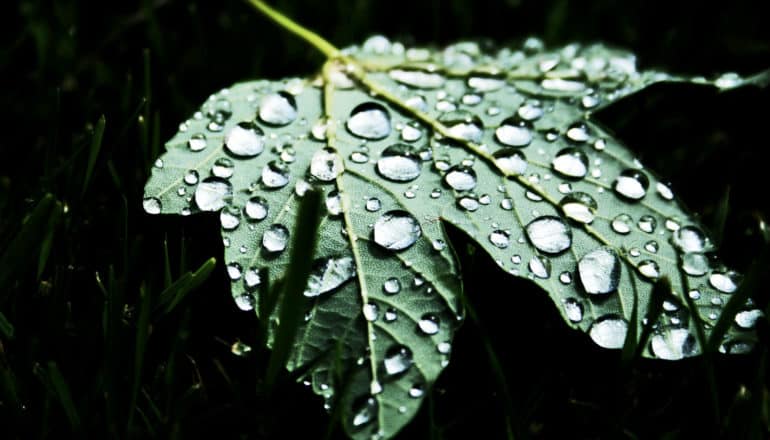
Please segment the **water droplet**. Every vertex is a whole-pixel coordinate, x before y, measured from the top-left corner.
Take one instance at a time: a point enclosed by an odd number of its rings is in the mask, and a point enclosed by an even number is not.
[[[235,262],[231,263],[226,266],[226,271],[229,277],[232,281],[236,281],[240,279],[242,275],[242,268],[240,264]]]
[[[530,144],[532,140],[532,132],[529,126],[524,121],[520,120],[516,117],[510,117],[512,118],[505,119],[495,131],[495,137],[502,144],[513,147],[524,147]]]
[[[539,251],[551,254],[557,254],[569,248],[572,242],[572,235],[571,230],[563,220],[558,217],[552,216],[541,216],[530,222],[525,228],[530,241]]]
[[[245,272],[244,277],[244,286],[247,290],[252,291],[261,284],[261,280],[262,282],[260,271],[255,267],[251,267]]]
[[[327,148],[316,151],[311,160],[310,169],[311,175],[321,181],[326,182],[334,180],[342,172],[343,168],[342,160],[334,150]]]
[[[503,198],[500,203],[500,207],[504,210],[508,211],[512,210],[513,206],[513,202],[511,198]]]
[[[225,139],[225,149],[235,156],[242,157],[253,157],[258,155],[264,150],[264,132],[255,124],[251,122],[240,122],[230,130]]]
[[[479,143],[483,136],[483,123],[479,117],[471,113],[464,111],[453,111],[440,116],[439,121],[447,128],[450,135],[456,138],[463,139],[475,143]]]
[[[543,89],[562,92],[578,92],[584,90],[586,86],[583,82],[569,80],[558,78],[546,78],[541,81],[541,86]]]
[[[379,410],[377,401],[372,397],[367,397],[356,402],[353,407],[353,416],[352,423],[354,427],[360,427],[369,423],[375,418]]]
[[[694,226],[686,226],[677,230],[673,235],[673,241],[675,246],[676,246],[684,252],[703,252],[708,247],[708,240],[702,230]]]
[[[604,348],[613,349],[618,349],[623,346],[628,328],[627,322],[623,319],[616,315],[606,315],[597,319],[591,326],[589,330],[589,335],[596,344]]]
[[[272,93],[264,96],[260,101],[258,113],[260,120],[268,124],[276,126],[283,126],[289,124],[295,120],[297,116],[297,109],[294,97],[286,92],[281,91],[277,93]]]
[[[714,288],[723,293],[732,293],[736,291],[741,280],[741,276],[737,273],[733,271],[729,271],[725,272],[715,272],[710,275],[709,282]]]
[[[196,189],[194,197],[196,204],[201,211],[217,211],[229,203],[232,197],[232,187],[230,183],[225,180],[213,177],[209,177],[201,182]]]
[[[152,215],[156,215],[161,213],[162,207],[161,203],[159,199],[155,197],[147,197],[143,199],[143,208],[145,212]]]
[[[527,161],[525,155],[519,151],[507,149],[503,149],[497,151],[494,155],[496,165],[505,173],[511,175],[522,175],[526,171],[527,165]]]
[[[191,136],[187,144],[189,149],[196,152],[201,151],[206,148],[207,142],[205,134],[201,133],[198,133]]]
[[[233,206],[226,206],[220,212],[220,222],[222,229],[227,230],[233,230],[237,228],[240,223],[240,210]]]
[[[650,253],[657,253],[659,249],[659,245],[657,241],[651,240],[647,242],[646,242],[644,246],[645,250]]]
[[[366,200],[365,206],[366,210],[370,212],[376,212],[380,210],[381,208],[381,202],[378,198],[374,197],[372,197]]]
[[[682,268],[688,275],[695,276],[701,276],[707,274],[710,268],[710,264],[708,258],[704,254],[698,253],[685,253],[682,257],[681,264]]]
[[[696,340],[690,332],[686,328],[668,327],[654,334],[651,338],[651,349],[654,355],[661,359],[670,360],[678,360],[695,355],[697,348]]]
[[[368,102],[359,105],[353,109],[348,120],[346,125],[348,129],[352,134],[364,139],[377,140],[387,137],[391,131],[391,125],[389,113],[383,105],[373,102]]]
[[[669,201],[674,199],[674,195],[671,189],[665,184],[659,181],[656,185],[656,189],[659,196],[665,200]]]
[[[582,321],[583,315],[583,305],[577,300],[573,298],[567,298],[563,304],[567,318],[572,322],[575,323]]]
[[[510,243],[510,234],[504,230],[496,229],[489,235],[489,239],[492,244],[498,248],[503,249],[507,248]]]
[[[606,247],[601,247],[583,256],[578,263],[578,272],[579,278],[584,289],[587,293],[595,295],[604,295],[612,292],[616,290],[620,282],[621,268],[620,262],[616,253],[612,248]]]
[[[214,176],[224,179],[229,179],[233,175],[234,171],[234,165],[233,161],[227,158],[218,158],[214,163],[212,167],[211,172]]]
[[[598,208],[596,201],[589,194],[581,192],[575,192],[567,195],[560,201],[560,205],[566,217],[583,224],[589,224],[593,222],[597,208]]]
[[[379,316],[379,308],[377,304],[371,303],[365,303],[362,310],[364,316],[367,321],[372,322],[376,321]]]
[[[643,215],[637,223],[637,225],[641,231],[648,233],[653,233],[657,226],[657,221],[653,216],[649,215]]]
[[[414,384],[410,389],[408,392],[409,396],[413,398],[417,398],[422,397],[424,393],[424,389],[422,385],[420,384]]]
[[[441,74],[419,69],[404,69],[399,68],[395,69],[391,69],[388,73],[390,77],[398,82],[415,88],[428,89],[435,89],[443,86],[445,82],[445,78]]]
[[[395,277],[391,277],[386,280],[383,284],[383,290],[386,295],[394,295],[400,292],[401,288],[401,284],[399,280]]]
[[[377,162],[376,167],[379,174],[389,180],[399,182],[405,182],[413,180],[419,177],[421,169],[421,163],[418,149],[411,145],[401,143],[397,143],[390,146],[383,150],[381,157]]]
[[[505,86],[506,83],[504,79],[491,76],[471,76],[467,81],[467,85],[471,88],[477,91],[482,92],[489,92],[497,90]]]
[[[351,152],[350,159],[352,162],[360,164],[368,162],[369,158],[369,156],[364,152],[356,151],[352,153]]]
[[[470,167],[460,165],[456,165],[451,167],[444,176],[445,183],[455,190],[458,191],[468,191],[472,189],[476,186],[477,179],[475,171]]]
[[[654,280],[660,278],[660,270],[658,265],[655,261],[651,260],[644,260],[638,264],[637,268],[640,274],[649,279]]]
[[[403,250],[408,248],[414,244],[421,235],[422,231],[418,222],[412,215],[405,211],[399,210],[393,210],[385,213],[374,223],[374,241],[379,245],[390,250]]]
[[[387,350],[384,360],[385,371],[391,376],[405,372],[413,365],[413,358],[411,350],[407,347],[403,345],[394,345]]]
[[[267,251],[275,253],[283,251],[287,245],[289,237],[289,231],[283,224],[273,224],[263,233],[262,240],[262,245]]]
[[[433,249],[437,251],[441,251],[445,249],[446,248],[446,244],[444,240],[440,239],[436,239],[431,242]]]
[[[577,178],[582,178],[587,174],[589,162],[585,153],[575,148],[567,148],[558,152],[552,162],[552,166],[555,171],[564,177]]]
[[[542,107],[539,102],[535,101],[527,101],[519,107],[517,111],[517,115],[521,118],[526,121],[534,121],[538,119],[543,116],[543,111]]]
[[[422,315],[422,316],[418,323],[419,329],[424,333],[428,335],[433,335],[439,332],[439,319],[436,315],[429,313]]]
[[[743,329],[751,329],[755,327],[757,322],[764,314],[761,310],[757,309],[751,309],[738,312],[735,317],[734,320],[737,326]]]
[[[630,233],[631,229],[631,225],[633,221],[631,217],[627,214],[619,214],[612,220],[611,225],[612,229],[617,233],[624,235]]]
[[[262,168],[261,179],[263,185],[268,188],[281,188],[288,184],[290,175],[289,172],[289,167],[284,163],[276,161],[270,161]]]
[[[618,177],[615,181],[613,187],[616,193],[625,198],[633,201],[642,199],[644,197],[649,186],[649,180],[646,175],[637,170],[631,169],[625,169]]]
[[[199,175],[197,171],[195,170],[188,170],[185,174],[184,179],[185,183],[189,185],[194,185],[198,183],[199,179]]]
[[[467,211],[472,212],[476,211],[481,205],[476,195],[472,193],[463,195],[457,198],[457,202],[458,206]]]
[[[356,268],[353,258],[346,256],[337,258],[332,257],[316,260],[308,278],[307,286],[303,294],[307,297],[315,297],[333,290],[337,288],[356,276]]]
[[[342,205],[341,196],[339,192],[335,189],[330,191],[326,196],[325,203],[327,210],[329,214],[334,216],[339,215],[342,211]]]
[[[268,201],[263,198],[258,196],[254,196],[249,199],[245,205],[244,210],[246,217],[250,220],[261,221],[268,215],[269,209]]]
[[[545,279],[549,278],[550,274],[550,261],[544,257],[540,256],[533,256],[529,262],[528,266],[531,272],[538,278]]]
[[[401,139],[407,142],[413,142],[419,140],[422,136],[422,130],[420,129],[420,125],[416,122],[411,122],[406,124],[401,131]]]

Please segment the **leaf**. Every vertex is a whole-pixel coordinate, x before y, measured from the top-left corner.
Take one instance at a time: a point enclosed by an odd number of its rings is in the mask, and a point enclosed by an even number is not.
[[[638,349],[643,356],[675,360],[701,353],[692,315],[704,320],[707,334],[742,278],[713,257],[715,247],[695,218],[661,179],[642,165],[624,145],[591,117],[596,110],[661,81],[704,83],[729,90],[746,82],[732,74],[710,81],[637,71],[633,54],[599,45],[571,45],[549,52],[535,38],[521,46],[486,52],[475,43],[462,42],[440,50],[400,45],[378,36],[342,51],[258,1],[251,1],[258,9],[323,52],[329,58],[316,78],[243,82],[213,94],[168,143],[145,188],[144,208],[149,214],[219,212],[227,266],[235,302],[241,310],[269,310],[260,294],[264,275],[274,287],[289,271],[292,250],[309,244],[292,240],[290,226],[297,223],[299,201],[311,187],[325,195],[326,211],[320,221],[312,271],[304,295],[305,316],[286,367],[293,372],[309,364],[313,390],[335,405],[347,433],[354,438],[391,438],[415,415],[427,390],[448,363],[453,334],[462,318],[460,272],[443,225],[448,221],[465,232],[509,274],[529,278],[548,293],[567,322],[604,348],[621,349],[628,334],[651,341]],[[746,321],[730,327],[721,344],[723,352],[742,352],[751,347],[753,323]],[[656,280],[666,277],[673,287],[657,323],[644,324]],[[268,346],[274,342],[279,310],[260,319],[270,320]]]

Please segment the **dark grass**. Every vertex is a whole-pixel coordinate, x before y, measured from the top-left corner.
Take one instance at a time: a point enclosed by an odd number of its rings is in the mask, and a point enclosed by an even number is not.
[[[261,323],[233,306],[221,259],[222,253],[216,216],[148,218],[141,210],[143,183],[165,139],[213,92],[240,80],[311,74],[319,65],[321,57],[238,1],[207,2],[156,0],[121,2],[23,0],[2,3],[0,38],[0,118],[3,122],[0,167],[0,438],[88,437],[93,438],[193,438],[216,434],[217,438],[341,438],[341,433],[309,390],[282,372],[268,395],[264,383],[271,354],[262,347]],[[768,438],[767,325],[761,322],[759,348],[751,355],[727,358],[718,354],[676,363],[653,361],[596,348],[585,335],[568,330],[545,294],[526,282],[505,276],[482,254],[468,252],[462,234],[452,234],[465,272],[465,295],[473,311],[454,343],[452,361],[403,438],[764,438]],[[377,32],[415,42],[445,44],[460,38],[489,37],[500,43],[537,33],[550,44],[601,40],[636,50],[642,66],[707,76],[732,69],[746,75],[770,67],[770,32],[760,2],[732,1],[713,8],[698,2],[591,2],[341,1],[276,1],[272,4],[342,47]],[[671,180],[674,188],[723,241],[722,258],[749,275],[751,289],[742,290],[765,309],[768,305],[764,219],[770,218],[766,163],[768,90],[747,89],[726,93],[690,86],[658,86],[599,115],[653,169]],[[238,341],[254,348],[249,353],[231,348]]]

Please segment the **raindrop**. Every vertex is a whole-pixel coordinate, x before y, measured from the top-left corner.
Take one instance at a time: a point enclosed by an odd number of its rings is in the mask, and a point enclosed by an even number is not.
[[[589,140],[590,136],[588,128],[585,124],[581,122],[577,122],[569,126],[566,133],[566,137],[571,141],[581,143],[585,142]]]
[[[584,289],[587,293],[595,295],[602,295],[610,293],[616,290],[620,282],[621,266],[619,259],[616,253],[612,248],[606,247],[601,247],[583,256],[578,263],[578,272],[579,278]]]
[[[261,276],[259,270],[255,267],[251,267],[245,272],[244,277],[244,285],[247,290],[252,291],[261,284]]]
[[[386,280],[383,284],[383,290],[386,295],[394,295],[400,292],[401,288],[401,284],[399,280],[395,277],[391,277]]]
[[[471,88],[477,91],[482,92],[489,92],[497,90],[505,86],[505,80],[501,78],[498,78],[490,76],[471,76],[467,81],[467,85]]]
[[[261,175],[261,180],[264,186],[268,188],[280,188],[288,184],[290,175],[289,172],[289,167],[284,163],[276,161],[270,161],[263,167]]]
[[[368,162],[369,158],[369,157],[365,152],[355,151],[349,156],[351,161],[355,163],[359,163],[360,164]]]
[[[475,171],[470,167],[460,165],[456,165],[451,167],[444,176],[445,183],[455,190],[458,191],[467,191],[473,189],[476,185],[477,179]]]
[[[225,139],[225,149],[235,156],[244,157],[253,157],[258,155],[264,150],[264,132],[255,124],[251,122],[240,122],[230,130]]]
[[[410,389],[408,392],[409,396],[413,398],[417,398],[422,397],[424,393],[424,389],[422,385],[420,384],[414,384]]]
[[[380,158],[377,162],[376,167],[378,173],[385,178],[392,181],[401,182],[405,182],[413,180],[419,177],[421,169],[421,163],[418,150],[414,146],[401,143],[396,143],[384,149]]]
[[[616,193],[625,198],[633,201],[642,199],[644,197],[649,186],[649,180],[646,175],[637,170],[631,169],[625,169],[618,177],[615,181],[613,187]]]
[[[354,427],[360,427],[370,422],[375,418],[378,411],[378,402],[372,397],[367,397],[354,404],[353,410],[353,416],[352,423]]]
[[[387,137],[391,131],[391,126],[390,117],[386,109],[380,104],[373,102],[368,102],[359,105],[353,109],[348,120],[346,125],[349,131],[356,136],[364,139],[377,140]]]
[[[564,271],[559,275],[559,279],[562,284],[567,285],[571,284],[572,280],[572,276],[570,272]]]
[[[572,242],[572,234],[570,229],[564,221],[558,217],[552,216],[541,216],[530,222],[525,228],[530,241],[539,251],[551,254],[557,254],[569,248]]]
[[[379,308],[377,304],[371,303],[365,303],[362,310],[364,316],[367,321],[372,322],[376,321],[379,316]]]
[[[243,311],[249,311],[253,310],[256,305],[256,300],[253,295],[248,293],[244,293],[234,297],[234,300],[238,308]]]
[[[533,256],[529,262],[528,267],[535,277],[543,279],[547,279],[550,275],[550,261],[544,257],[540,256]]]
[[[261,221],[267,216],[269,211],[267,199],[266,201],[263,197],[255,196],[249,199],[246,204],[244,208],[244,212],[249,220]]]
[[[627,322],[623,319],[616,315],[606,315],[597,319],[591,326],[589,330],[589,335],[596,344],[604,348],[613,349],[618,349],[623,346],[628,328]]]
[[[553,169],[562,176],[573,178],[582,178],[587,174],[589,163],[588,158],[584,152],[574,148],[567,148],[558,152],[552,162]]]
[[[240,210],[233,206],[227,206],[220,211],[220,221],[222,229],[227,230],[234,230],[239,226],[240,222]]]
[[[209,177],[201,182],[197,187],[194,196],[196,204],[201,211],[217,211],[229,203],[232,197],[232,187],[230,183],[225,180],[213,177]]]
[[[738,312],[735,317],[734,320],[737,326],[743,329],[750,329],[755,327],[757,322],[764,314],[761,310],[757,309],[751,309]]]
[[[419,329],[424,333],[428,335],[433,335],[439,332],[439,319],[435,314],[427,313],[422,316],[418,323]]]
[[[155,197],[146,197],[143,201],[143,208],[145,212],[149,214],[154,215],[160,214],[162,207],[161,203],[159,199]]]
[[[661,198],[668,201],[673,200],[674,196],[674,195],[670,187],[661,182],[656,183],[656,188],[657,192]]]
[[[260,120],[268,124],[276,126],[284,126],[294,121],[297,116],[297,109],[294,97],[286,92],[282,91],[277,93],[272,93],[264,96],[260,101],[258,113]]]
[[[573,298],[567,298],[563,304],[567,318],[572,322],[575,323],[582,321],[583,315],[583,305],[577,300]]]
[[[372,197],[367,199],[365,206],[366,210],[370,212],[376,212],[380,210],[381,208],[381,202],[378,198],[374,197]]]
[[[649,215],[643,215],[637,223],[637,225],[641,231],[648,233],[653,233],[657,226],[657,221],[653,216]]]
[[[653,240],[651,240],[646,243],[645,243],[644,247],[646,251],[653,254],[658,252],[659,248],[658,242]]]
[[[518,108],[517,115],[525,121],[534,121],[540,118],[543,114],[543,110],[539,102],[535,101],[527,101]]]
[[[593,222],[597,208],[598,208],[596,201],[589,194],[581,192],[574,192],[567,195],[560,201],[560,205],[566,217],[583,224],[589,224]]]
[[[229,263],[226,267],[226,271],[229,277],[233,282],[240,279],[242,275],[242,269],[241,265],[236,262],[232,262],[234,263]]]
[[[445,78],[441,74],[418,69],[391,69],[388,73],[390,77],[398,82],[415,88],[428,89],[435,89],[443,86],[445,82]]]
[[[686,226],[677,230],[673,235],[673,241],[676,246],[684,252],[703,252],[708,245],[708,241],[702,230],[694,226]]]
[[[399,210],[393,210],[385,213],[374,223],[374,241],[379,245],[390,250],[403,250],[412,246],[421,235],[421,228],[418,222],[412,215],[405,211]]]
[[[629,234],[631,230],[631,225],[633,221],[631,217],[627,214],[619,214],[612,220],[611,225],[612,229],[617,233],[624,235]]]
[[[356,275],[356,268],[353,258],[346,256],[336,258],[333,257],[316,260],[309,276],[304,296],[309,297],[315,297],[333,290],[342,285]]]
[[[433,249],[437,251],[441,251],[445,249],[446,248],[446,244],[444,240],[440,239],[436,239],[431,242]]]
[[[653,335],[651,339],[651,349],[654,355],[661,359],[670,360],[678,360],[695,355],[697,348],[696,340],[690,332],[685,328],[669,327]]]
[[[512,118],[505,119],[495,131],[495,137],[502,144],[513,147],[524,147],[530,144],[532,140],[532,132],[529,126],[524,122],[515,117],[510,117]]]
[[[403,345],[394,345],[387,350],[384,360],[385,371],[391,376],[405,372],[413,365],[413,358],[411,350],[407,347]]]
[[[584,83],[577,81],[561,79],[562,78],[546,78],[541,81],[541,85],[543,89],[562,92],[578,92],[584,90],[586,86]]]
[[[189,185],[193,185],[198,183],[199,179],[199,175],[197,171],[195,170],[188,170],[185,174],[184,179],[185,183]]]
[[[283,224],[273,224],[263,233],[262,240],[262,244],[265,249],[270,252],[281,252],[286,248],[289,237],[289,231]]]
[[[448,130],[449,134],[453,137],[466,140],[475,143],[479,143],[483,135],[483,125],[481,119],[477,116],[465,111],[452,111],[441,116],[439,120]]]
[[[325,203],[327,210],[329,214],[334,216],[339,215],[342,211],[342,205],[341,196],[339,192],[335,189],[330,191],[326,196]]]
[[[651,260],[644,260],[638,264],[637,268],[640,274],[649,279],[654,280],[660,278],[660,270],[658,265],[655,261]]]
[[[212,167],[211,172],[214,176],[224,179],[228,179],[233,175],[234,171],[234,165],[233,161],[227,158],[218,158],[214,163]]]
[[[198,133],[191,136],[187,144],[189,149],[194,152],[201,151],[206,148],[207,142],[205,134],[201,133]]]
[[[391,322],[395,321],[398,317],[396,309],[392,308],[388,308],[385,313],[384,316],[384,320],[387,322]]]
[[[709,282],[712,287],[723,293],[732,293],[736,291],[740,282],[741,278],[739,274],[733,271],[729,271],[725,272],[715,272],[710,275]]]
[[[475,194],[471,193],[462,196],[457,199],[457,205],[467,211],[472,212],[476,211],[480,206],[479,201]]]
[[[333,150],[329,148],[324,148],[317,151],[312,157],[310,165],[310,174],[314,177],[324,182],[328,182],[334,180],[342,172],[343,168],[342,161],[337,153]]]
[[[500,149],[494,155],[496,165],[505,173],[511,175],[522,175],[526,171],[527,165],[527,161],[525,155],[519,151],[508,149]]]
[[[709,260],[704,254],[691,252],[692,253],[685,253],[682,257],[681,264],[682,268],[688,275],[695,276],[701,276],[706,274],[710,268]]]
[[[498,248],[503,249],[508,248],[510,241],[510,234],[504,230],[496,229],[489,235],[489,239],[492,244]]]

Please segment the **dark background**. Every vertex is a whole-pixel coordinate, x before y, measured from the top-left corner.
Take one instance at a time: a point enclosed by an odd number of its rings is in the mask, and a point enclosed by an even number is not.
[[[51,254],[37,277],[39,240],[27,244],[34,259],[17,261],[12,282],[2,288],[0,310],[16,329],[13,337],[0,335],[0,438],[62,437],[71,432],[88,437],[197,437],[210,434],[223,438],[323,438],[330,422],[313,392],[285,377],[270,398],[260,390],[268,353],[258,347],[257,320],[233,307],[221,261],[221,245],[215,216],[148,218],[141,210],[142,188],[155,151],[211,93],[241,80],[312,74],[323,58],[310,47],[263,18],[242,1],[5,1],[0,8],[0,251],[17,236],[23,216],[48,192],[68,207],[53,236]],[[457,335],[451,362],[403,438],[504,438],[507,419],[518,438],[616,438],[769,437],[764,363],[766,343],[749,356],[715,359],[716,388],[708,386],[701,358],[675,363],[639,360],[629,367],[621,366],[619,353],[596,348],[586,336],[568,329],[544,292],[499,272],[486,256],[468,252],[462,236],[454,234],[464,269],[466,294],[479,312],[481,325],[468,322]],[[443,45],[463,38],[487,38],[502,44],[537,34],[549,45],[601,41],[636,51],[641,67],[710,77],[728,70],[748,75],[770,67],[770,26],[761,1],[729,1],[714,7],[701,2],[645,1],[393,1],[275,1],[270,3],[340,47],[360,42],[375,32],[410,43]],[[768,89],[749,88],[721,94],[705,87],[657,86],[598,115],[651,168],[672,181],[673,188],[709,226],[728,186],[731,200],[721,257],[740,270],[746,270],[762,249],[757,225],[768,213]],[[140,378],[139,413],[126,431],[135,366],[136,312],[140,286],[153,296],[163,290],[163,240],[167,240],[173,272],[196,269],[208,256],[220,260],[209,280],[168,315],[153,321]],[[104,297],[94,278],[107,279],[111,267],[126,304],[117,336],[106,341],[103,330]],[[80,195],[93,127],[101,114],[107,127],[90,186]],[[233,356],[229,346],[238,339],[255,349],[246,357]],[[494,370],[484,344],[492,346],[502,367]],[[754,296],[761,305],[767,304],[768,290],[763,284]],[[719,417],[715,416],[710,403],[715,392],[720,405]],[[62,383],[72,399],[61,399]]]

